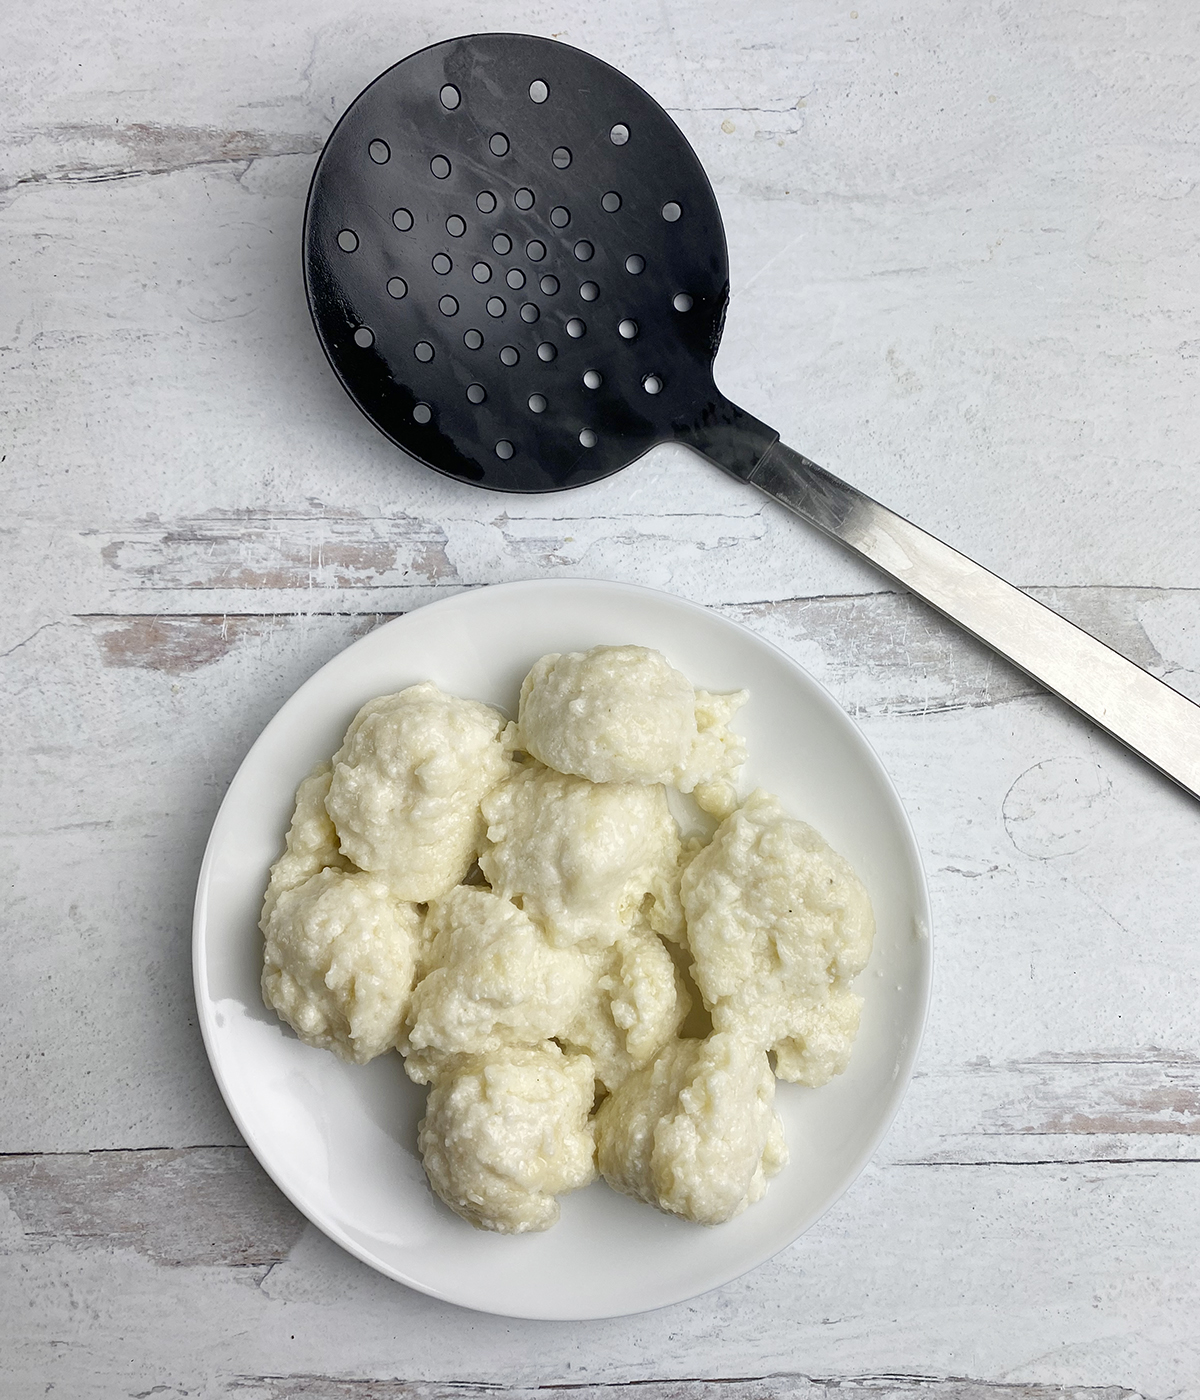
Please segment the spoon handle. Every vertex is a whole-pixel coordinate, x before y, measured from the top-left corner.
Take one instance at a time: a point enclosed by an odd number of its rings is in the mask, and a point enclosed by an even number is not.
[[[1195,797],[1200,797],[1200,707],[1058,614],[776,440],[745,479],[829,535],[837,538],[1088,717]]]

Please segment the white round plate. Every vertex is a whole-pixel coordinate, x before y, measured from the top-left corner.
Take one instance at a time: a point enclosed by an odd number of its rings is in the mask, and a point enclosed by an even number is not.
[[[627,1314],[685,1300],[737,1277],[789,1244],[832,1204],[864,1166],[895,1113],[910,1075],[926,1013],[931,971],[927,891],[914,838],[896,791],[866,740],[825,689],[769,642],[698,606],[648,588],[594,581],[536,581],[481,588],[415,611],[370,633],[322,667],[281,709],[246,756],[217,815],[200,876],[194,925],[194,972],[200,1021],[215,1076],[236,1123],[264,1169],[311,1222],[367,1264],[416,1289],[470,1308],[516,1317],[575,1320]],[[863,877],[874,904],[878,929],[871,962],[856,984],[866,998],[862,1026],[847,1072],[818,1091],[780,1083],[777,1098],[792,1158],[761,1201],[727,1224],[707,1229],[664,1215],[610,1190],[602,1181],[562,1199],[562,1220],[548,1232],[508,1238],[477,1231],[448,1210],[428,1189],[415,1145],[425,1092],[409,1083],[397,1054],[357,1068],[299,1042],[260,1001],[261,940],[257,925],[269,865],[280,855],[297,785],[314,763],[333,754],[358,707],[369,699],[430,678],[449,693],[493,703],[514,716],[521,679],[542,654],[625,642],[657,648],[702,689],[751,691],[737,722],[750,747],[743,788],[761,785],[779,794],[790,812],[814,824]]]

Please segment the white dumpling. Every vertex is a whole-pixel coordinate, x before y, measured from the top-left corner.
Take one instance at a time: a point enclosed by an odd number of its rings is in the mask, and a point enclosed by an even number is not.
[[[593,1129],[589,1117],[593,1099],[593,1069],[586,1055],[565,1055],[555,1044],[503,1047],[487,1057],[471,1056],[453,1061],[435,1079],[419,1129],[418,1144],[432,1189],[451,1209],[478,1228],[509,1234],[545,1230],[560,1218],[558,1195],[587,1185],[595,1177]]]
[[[427,917],[424,974],[413,995],[404,1049],[409,1077],[426,1083],[438,1066],[454,1055],[490,1055],[506,1044],[537,1044],[562,1034],[575,1017],[593,981],[593,970],[577,953],[552,947],[539,927],[518,907],[486,890],[461,885],[430,906]]]
[[[686,867],[680,885],[695,979],[716,1028],[732,1030],[776,1052],[779,1076],[811,1086],[822,1084],[845,1068],[858,1025],[861,1000],[849,985],[869,958],[875,923],[868,894],[851,867],[810,825],[787,816],[776,798],[759,790],[720,825],[711,842]]]
[[[293,818],[286,837],[286,851],[271,868],[260,924],[263,928],[279,896],[283,891],[295,888],[323,869],[351,870],[353,865],[340,853],[337,833],[324,805],[332,775],[332,764],[327,761],[315,766],[297,788]]]
[[[715,1225],[733,1218],[765,1193],[768,1179],[788,1160],[781,1122],[774,1110],[775,1079],[763,1049],[729,1032],[715,1032],[705,1040],[670,1040],[650,1065],[631,1074],[599,1107],[595,1125],[599,1169],[607,1182],[615,1189],[662,1210],[702,1224]]]
[[[562,1037],[564,1044],[586,1052],[594,1064],[596,1079],[608,1092],[616,1089],[630,1073],[646,1064],[678,1031],[692,1004],[670,954],[656,935],[640,923],[620,936],[612,948],[586,955],[595,969],[593,982],[576,1015]]]
[[[296,887],[280,891],[263,923],[265,942],[261,983],[264,1000],[307,1044],[328,1049],[347,1060],[362,1064],[396,1046],[409,1005],[421,933],[421,915],[413,904],[395,899],[387,885],[372,875],[325,868]]]
[[[665,931],[674,924],[681,840],[662,787],[629,783],[599,784],[532,764],[495,788],[483,799],[482,808],[487,824],[487,844],[479,858],[480,867],[496,894],[517,901],[559,946],[586,943],[597,948],[611,945],[623,929],[629,929],[647,897],[661,907],[655,916]]]
[[[431,681],[370,701],[356,716],[335,759],[325,806],[337,830],[342,854],[360,868],[385,877],[398,897],[423,903],[441,896],[463,879],[482,846],[484,827],[479,800],[511,770],[504,717],[486,705],[445,695]]]
[[[641,646],[599,646],[583,653],[553,654],[540,658],[523,682],[518,726],[523,747],[534,757],[551,768],[602,783],[670,784],[724,810],[732,800],[731,776],[744,760],[744,741],[728,728],[733,714],[747,698],[745,691],[722,696],[696,691],[687,677],[673,668],[659,652]]]

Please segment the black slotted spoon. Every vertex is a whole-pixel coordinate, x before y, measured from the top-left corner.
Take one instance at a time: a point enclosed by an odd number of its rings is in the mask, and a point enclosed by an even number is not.
[[[720,212],[700,162],[676,124],[647,93],[608,64],[569,46],[532,36],[483,33],[430,46],[388,69],[355,99],[329,137],[313,176],[305,218],[305,276],[310,308],[325,354],[354,402],[388,438],[433,469],[486,488],[525,493],[565,489],[607,477],[663,441],[683,442],[844,543],[1067,701],[1190,792],[1200,797],[1200,707],[1066,620],[781,443],[775,431],[722,396],[711,375],[729,296],[727,253]]]

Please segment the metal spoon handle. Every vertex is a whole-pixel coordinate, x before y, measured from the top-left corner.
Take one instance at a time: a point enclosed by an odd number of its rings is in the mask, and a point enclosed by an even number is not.
[[[776,440],[745,479],[829,535],[835,537],[1048,688],[1196,797],[1200,797],[1200,707],[1047,607]]]

